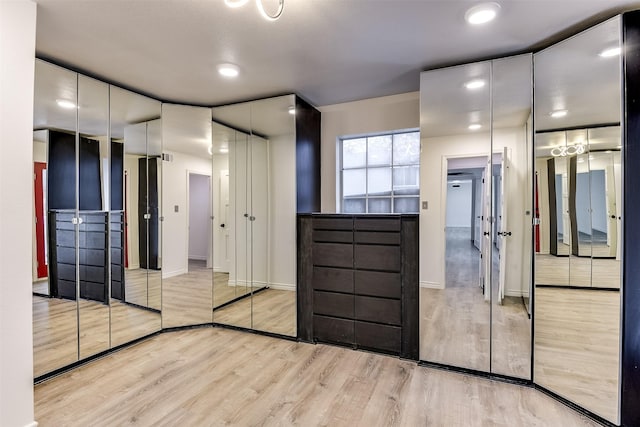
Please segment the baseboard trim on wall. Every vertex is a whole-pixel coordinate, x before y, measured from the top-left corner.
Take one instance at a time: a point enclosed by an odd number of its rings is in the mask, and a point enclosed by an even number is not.
[[[187,274],[187,269],[179,269],[181,270],[176,270],[168,272],[163,272],[162,278],[164,279],[173,277],[185,274]]]
[[[291,291],[295,291],[296,289],[296,285],[292,284],[282,283],[273,283],[273,282],[268,284],[268,287],[272,289],[278,290]]]
[[[505,292],[505,296],[512,297],[529,297],[529,292],[524,292],[515,290],[511,290],[507,289]]]
[[[433,289],[440,289],[440,290],[445,288],[443,284],[437,282],[421,281],[420,282],[420,288]]]
[[[193,255],[188,255],[188,259],[191,260],[201,261],[205,261],[207,260],[207,256]]]
[[[25,425],[25,427],[36,427],[38,426],[38,422],[34,421],[33,421],[30,423]]]

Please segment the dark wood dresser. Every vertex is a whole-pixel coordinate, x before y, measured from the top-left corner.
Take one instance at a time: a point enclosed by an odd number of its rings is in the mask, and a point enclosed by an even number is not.
[[[392,354],[411,359],[418,360],[418,214],[378,215],[305,214],[298,216],[298,337],[308,342],[327,342]]]

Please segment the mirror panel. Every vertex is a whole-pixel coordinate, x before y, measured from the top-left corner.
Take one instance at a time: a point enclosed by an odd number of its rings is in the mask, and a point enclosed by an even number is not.
[[[620,164],[621,59],[619,55],[604,57],[598,54],[606,49],[621,46],[621,24],[619,16],[535,54],[536,192],[538,224],[535,230],[535,355],[534,382],[614,423],[619,423],[620,273],[619,225],[621,220]],[[554,241],[564,250],[554,250]],[[556,231],[561,230],[562,240]]]
[[[421,276],[423,281],[420,290],[420,359],[428,361],[486,372],[490,372],[491,320],[491,288],[490,279],[492,242],[490,217],[493,205],[491,195],[492,167],[491,154],[491,62],[481,62],[421,73],[421,200],[429,202],[429,209],[421,212],[421,234],[431,236],[430,244],[421,246]]]
[[[76,162],[77,88],[77,74],[37,59],[35,65],[34,118],[34,216],[35,239],[34,243],[33,318],[34,376],[37,377],[78,360],[78,323],[76,293],[76,234],[72,220],[75,216],[76,204]]]
[[[491,315],[491,372],[518,378],[531,379],[531,324],[528,300],[531,285],[532,187],[531,183],[532,147],[532,55],[526,54],[492,61],[492,214],[493,219],[491,264],[492,300]]]
[[[141,228],[147,229],[144,217],[146,206],[145,188],[148,179],[145,172],[147,164],[147,145],[150,138],[159,139],[158,127],[160,122],[161,108],[160,102],[111,85],[110,90],[110,113],[111,123],[110,163],[111,179],[109,215],[111,287],[111,346],[115,347],[161,329],[160,300],[158,290],[149,286],[147,270],[140,264],[146,255],[145,244],[140,243]]]
[[[109,298],[109,241],[108,237],[109,183],[109,84],[78,74],[78,171],[79,184],[78,203],[78,243],[79,297],[78,301],[79,313],[79,357],[82,359],[109,349],[110,345],[109,327],[110,323]]]
[[[207,108],[168,104],[163,104],[162,127],[162,146],[158,138],[151,138],[148,152],[150,161],[157,162],[162,187],[160,204],[163,208],[163,238],[169,243],[162,246],[162,268],[164,279],[162,285],[162,300],[163,328],[212,323],[213,252],[212,229],[213,210],[212,151],[211,143],[212,139],[211,110]],[[153,281],[161,279],[159,267],[150,274],[150,292],[154,288]],[[162,151],[168,155],[167,161],[160,161]],[[150,209],[152,220],[159,214]]]

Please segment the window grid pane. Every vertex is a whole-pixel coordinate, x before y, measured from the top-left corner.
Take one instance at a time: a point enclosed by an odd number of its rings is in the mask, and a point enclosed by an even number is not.
[[[419,171],[420,139],[418,131],[412,131],[346,139],[341,140],[341,167],[342,213],[419,213]]]

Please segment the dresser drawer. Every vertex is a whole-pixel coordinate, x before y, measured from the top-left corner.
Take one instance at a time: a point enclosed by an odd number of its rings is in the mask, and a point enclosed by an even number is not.
[[[354,289],[354,274],[353,270],[322,267],[313,267],[313,288],[316,290],[335,291],[336,292],[353,293]]]
[[[401,266],[401,261],[400,246],[394,246],[362,245],[355,245],[355,268],[360,269],[367,269],[400,272]]]
[[[353,245],[349,244],[323,243],[314,243],[312,251],[313,253],[313,264],[317,266],[336,267],[341,267],[352,268],[353,264]]]
[[[354,321],[315,315],[313,317],[314,337],[316,340],[348,344],[354,344]]]
[[[313,229],[316,230],[320,229],[329,230],[353,230],[353,218],[313,218]]]
[[[364,218],[356,218],[354,222],[354,229],[357,231],[400,231],[401,225],[400,218]]]
[[[353,231],[321,230],[313,230],[313,242],[324,242],[347,243],[353,243]]]
[[[356,321],[354,327],[355,341],[358,346],[367,348],[374,349],[395,353],[401,352],[401,339],[402,335],[401,328],[392,326],[373,324],[364,322]]]
[[[400,300],[363,296],[355,296],[355,319],[361,320],[396,325],[401,325],[401,304]]]
[[[355,293],[362,295],[375,296],[391,298],[401,298],[402,292],[401,281],[401,277],[400,273],[393,273],[370,271],[365,271],[359,270],[355,272]]]
[[[313,312],[316,314],[354,319],[354,296],[351,295],[319,291],[314,291]]]
[[[358,243],[372,244],[393,245],[400,245],[401,240],[400,233],[394,232],[363,231],[359,231],[355,233],[355,242]]]

